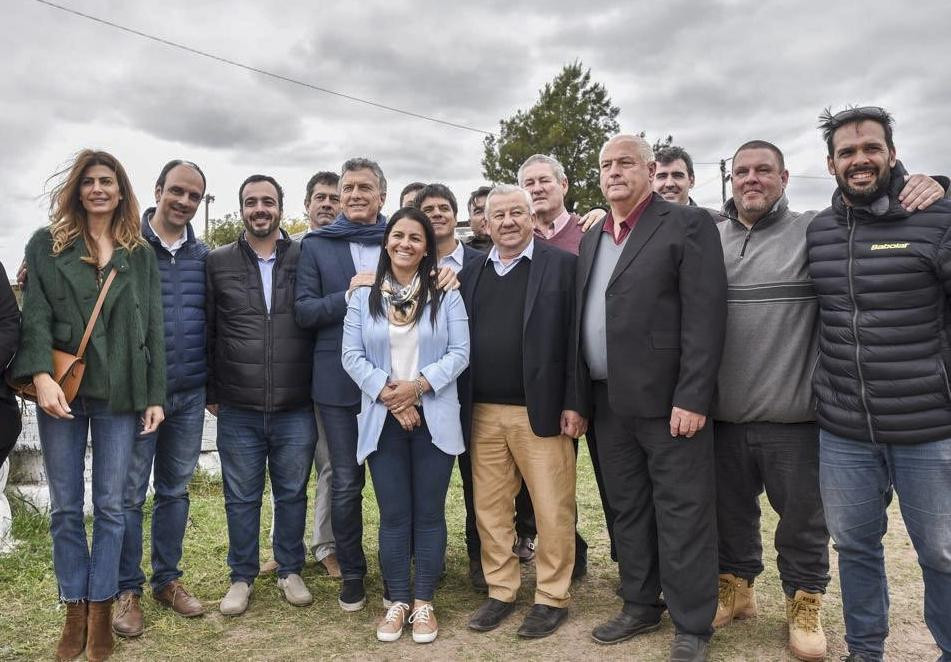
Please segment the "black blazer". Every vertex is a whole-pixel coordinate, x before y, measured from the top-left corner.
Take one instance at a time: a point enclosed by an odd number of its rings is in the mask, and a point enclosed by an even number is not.
[[[607,381],[611,409],[618,414],[640,417],[669,417],[673,405],[700,414],[707,414],[714,392],[724,342],[726,315],[726,278],[719,233],[705,210],[672,204],[655,194],[629,236],[606,289]],[[581,341],[581,316],[588,293],[587,289],[603,227],[603,220],[584,234],[577,264],[577,317],[574,328],[577,369],[577,395],[583,416],[591,410],[591,383]]]
[[[527,410],[533,432],[540,437],[561,435],[560,414],[566,409],[577,409],[574,399],[574,366],[571,337],[574,303],[576,259],[574,255],[535,240],[529,272],[523,321],[523,375]],[[478,322],[472,308],[478,281],[487,265],[487,255],[479,254],[479,259],[467,259],[459,275],[462,296],[469,312],[470,335]],[[461,403],[463,431],[467,446],[470,440],[473,403],[471,371],[479,369],[479,357],[473,351],[469,367],[458,382]]]

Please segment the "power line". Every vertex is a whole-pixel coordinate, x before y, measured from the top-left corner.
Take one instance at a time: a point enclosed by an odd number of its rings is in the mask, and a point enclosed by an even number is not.
[[[485,135],[495,135],[491,132],[459,123],[449,121],[380,103],[315,85],[233,60],[150,34],[46,0],[33,0],[35,2],[106,26],[203,57],[275,79],[380,109],[455,128]]]

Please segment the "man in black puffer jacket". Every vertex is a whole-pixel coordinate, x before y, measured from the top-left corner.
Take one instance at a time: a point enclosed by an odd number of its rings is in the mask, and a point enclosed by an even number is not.
[[[279,585],[289,603],[300,607],[313,601],[300,576],[306,555],[303,540],[307,501],[307,485],[316,442],[316,427],[310,394],[313,335],[296,324],[294,317],[294,291],[300,247],[280,227],[284,192],[272,177],[252,174],[241,186],[238,193],[245,230],[236,242],[213,250],[206,260],[206,298],[209,375],[207,398],[210,410],[218,416],[218,448],[222,469],[229,539],[228,563],[231,570],[231,587],[218,608],[224,615],[238,615],[247,608],[254,580],[259,572],[259,524],[266,469],[270,475],[274,506],[273,546]]]
[[[823,114],[820,125],[829,150],[828,165],[838,184],[831,206],[815,218],[806,232],[809,267],[820,305],[820,355],[814,379],[820,435],[820,485],[827,523],[838,552],[847,645],[851,654],[866,660],[881,660],[888,629],[888,597],[882,541],[892,489],[898,494],[903,517],[923,571],[925,590],[924,618],[942,653],[941,660],[951,660],[951,389],[947,370],[951,354],[951,202],[940,200],[924,211],[906,212],[897,198],[905,175],[892,142],[892,117],[880,108],[868,107]]]

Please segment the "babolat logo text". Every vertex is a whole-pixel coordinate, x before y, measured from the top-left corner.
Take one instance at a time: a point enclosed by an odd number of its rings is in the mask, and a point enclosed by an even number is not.
[[[910,242],[893,242],[891,243],[885,243],[873,244],[869,249],[873,251],[879,250],[900,249],[909,248]]]

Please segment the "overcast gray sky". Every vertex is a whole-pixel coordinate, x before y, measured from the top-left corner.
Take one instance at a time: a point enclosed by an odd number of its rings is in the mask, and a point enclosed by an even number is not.
[[[748,2],[739,0],[594,3],[571,1],[454,3],[428,1],[266,2],[171,0],[150,3],[113,0],[57,0],[60,4],[145,32],[319,86],[490,131],[498,130],[498,120],[534,103],[540,87],[568,63],[579,58],[610,91],[623,131],[646,131],[650,140],[670,134],[700,162],[714,162],[752,137],[775,141],[786,153],[794,209],[825,207],[833,186],[825,171],[824,147],[814,126],[820,109],[853,103],[883,105],[895,113],[898,155],[913,172],[950,173],[948,43],[942,34],[951,22],[951,4],[947,0]],[[142,208],[151,204],[153,182],[163,162],[178,157],[197,161],[207,173],[214,217],[237,209],[237,185],[253,171],[274,175],[286,189],[285,216],[301,216],[304,184],[316,169],[336,170],[348,156],[367,156],[381,162],[390,184],[389,211],[402,185],[414,180],[447,182],[462,202],[481,181],[481,135],[376,109],[244,71],[58,11],[33,0],[4,0],[5,55],[0,74],[0,176],[8,205],[0,229],[0,261],[12,271],[31,232],[46,222],[45,179],[82,147],[111,150],[129,170]],[[718,167],[698,164],[695,200],[719,207]]]

